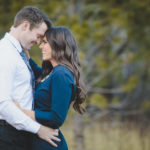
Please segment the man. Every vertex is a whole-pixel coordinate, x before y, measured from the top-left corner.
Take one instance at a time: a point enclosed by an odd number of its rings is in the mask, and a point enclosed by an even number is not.
[[[39,44],[41,39],[44,35],[46,30],[51,26],[51,23],[47,16],[36,7],[25,7],[19,11],[15,17],[14,24],[11,28],[10,32],[5,34],[4,38],[0,42],[0,150],[27,150],[28,142],[27,144],[28,136],[29,132],[36,134],[41,138],[54,146],[58,146],[52,140],[60,141],[56,136],[58,135],[58,131],[41,125],[33,120],[27,116],[14,104],[13,99],[17,100],[21,107],[25,109],[32,109],[33,95],[34,88],[32,83],[33,77],[32,72],[27,64],[21,54],[22,54],[23,50],[25,49],[29,50],[33,44]]]

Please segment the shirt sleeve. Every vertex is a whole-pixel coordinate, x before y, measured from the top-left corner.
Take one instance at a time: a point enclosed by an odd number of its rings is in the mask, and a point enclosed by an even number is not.
[[[11,96],[13,91],[13,84],[15,73],[15,65],[11,64],[13,63],[5,62],[0,62],[0,116],[11,125],[17,129],[19,130],[23,130],[34,133],[37,133],[40,127],[40,124],[36,122],[23,113],[14,103]]]
[[[35,79],[39,79],[38,78],[41,74],[42,72],[42,68],[37,65],[31,57],[29,60],[29,62],[31,67],[34,73],[35,77]]]
[[[63,123],[66,117],[70,103],[72,94],[72,84],[68,75],[60,70],[60,71],[55,72],[52,77],[51,82],[51,98],[52,102],[50,110],[46,112],[38,109],[35,110],[35,116],[38,122],[39,122],[42,124],[55,128],[59,128]]]

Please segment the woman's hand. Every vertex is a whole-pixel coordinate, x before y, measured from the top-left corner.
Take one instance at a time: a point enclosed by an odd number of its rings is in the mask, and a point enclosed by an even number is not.
[[[30,55],[28,50],[24,50],[24,54],[25,53],[27,58],[30,59]]]

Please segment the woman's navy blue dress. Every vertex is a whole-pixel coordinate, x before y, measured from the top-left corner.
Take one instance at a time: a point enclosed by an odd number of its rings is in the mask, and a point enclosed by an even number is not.
[[[74,80],[74,76],[70,70],[64,66],[60,65],[54,67],[50,75],[46,77],[44,81],[42,81],[38,84],[36,88],[34,101],[35,117],[37,121],[41,124],[55,129],[59,129],[59,127],[64,123],[70,104],[74,99],[76,86]],[[59,130],[59,134],[58,138],[60,138],[62,142],[55,142],[58,146],[59,147],[54,147],[45,141],[41,139],[36,135],[33,135],[32,138],[31,150],[68,150],[68,148],[65,140],[60,130]],[[31,59],[29,61],[34,73],[36,79],[38,78],[41,73],[41,68],[37,66],[35,62]]]

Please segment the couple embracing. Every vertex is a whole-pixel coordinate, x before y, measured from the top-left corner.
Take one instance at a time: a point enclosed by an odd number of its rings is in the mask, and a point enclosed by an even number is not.
[[[39,9],[36,7],[28,6],[23,8],[16,14],[13,25],[10,30],[0,41],[0,150],[67,150],[68,148],[62,133],[59,129],[64,122],[71,103],[73,103],[73,108],[82,115],[84,109],[81,105],[85,99],[85,91],[82,80],[81,80],[80,65],[78,57],[76,43],[72,34],[68,28],[59,26],[60,27],[53,27],[49,18]],[[38,44],[42,53],[42,67],[39,67],[30,56],[28,52],[34,44]],[[42,38],[42,44],[40,42]]]

